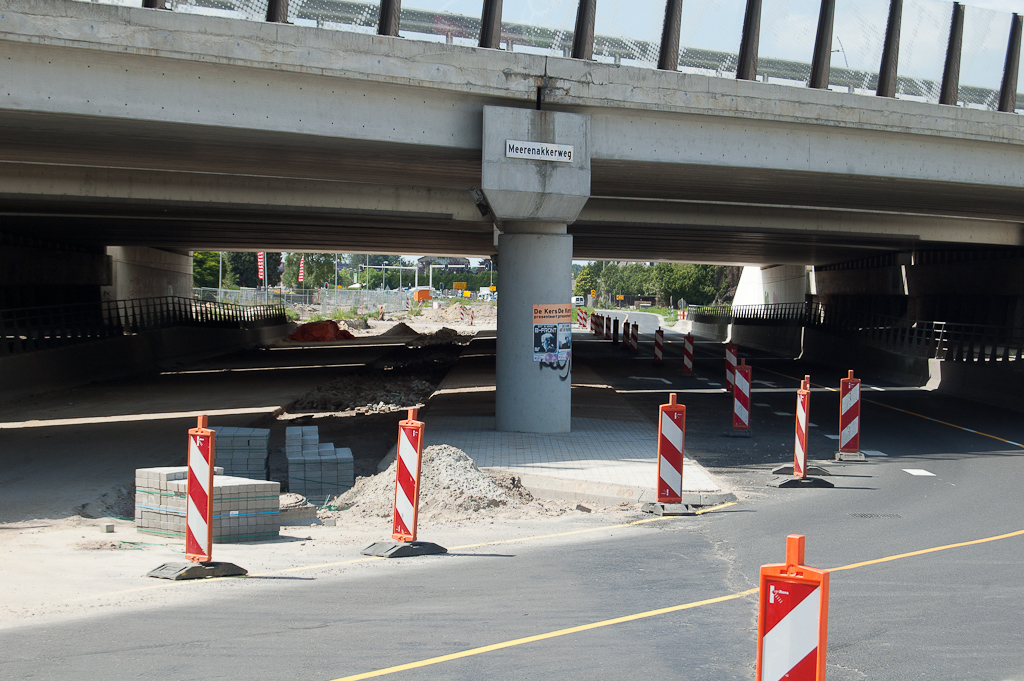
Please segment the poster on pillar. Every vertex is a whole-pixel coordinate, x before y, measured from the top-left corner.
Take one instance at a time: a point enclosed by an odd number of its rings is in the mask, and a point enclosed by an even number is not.
[[[571,326],[572,304],[563,304],[533,305],[533,361],[547,363],[566,362],[571,356]]]

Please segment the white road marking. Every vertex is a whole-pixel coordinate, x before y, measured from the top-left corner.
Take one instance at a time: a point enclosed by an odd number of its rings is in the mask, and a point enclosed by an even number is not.
[[[828,434],[822,434],[827,438],[828,438],[832,440],[839,440],[840,435]]]
[[[872,457],[886,457],[888,455],[880,451],[874,450],[862,450],[862,452],[865,456]]]
[[[778,416],[794,416],[794,414],[792,413],[785,412],[779,411],[775,411],[774,414]]]
[[[649,377],[633,376],[629,376],[630,379],[637,380],[643,380],[660,381],[666,384],[671,385],[671,381],[660,377]]]
[[[817,428],[818,426],[818,425],[813,423],[809,423],[808,426],[810,428]]]
[[[761,407],[770,408],[771,406],[770,404],[764,403],[754,403],[754,406]]]
[[[914,476],[930,476],[934,477],[935,474],[923,469],[901,469],[905,472]]]

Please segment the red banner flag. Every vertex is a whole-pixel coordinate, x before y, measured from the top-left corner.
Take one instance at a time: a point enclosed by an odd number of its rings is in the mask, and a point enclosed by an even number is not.
[[[304,253],[300,259],[298,275],[298,282],[303,284],[305,275],[304,260]]]
[[[258,277],[261,281],[265,280],[265,256],[264,252],[257,252],[258,273]]]

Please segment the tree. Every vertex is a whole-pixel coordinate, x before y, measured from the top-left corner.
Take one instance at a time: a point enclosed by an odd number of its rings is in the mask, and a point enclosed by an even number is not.
[[[294,252],[286,254],[284,262],[283,286],[303,289],[327,287],[333,288],[335,280],[335,253],[303,253]],[[346,287],[352,283],[352,276],[345,270],[339,270],[337,280],[339,285]],[[305,258],[304,271],[304,281],[299,284],[298,279],[299,264],[304,254]],[[337,261],[341,262],[340,254]]]
[[[574,296],[588,296],[592,290],[596,290],[598,285],[596,273],[588,267],[583,267],[576,276],[574,291]]]
[[[227,252],[225,259],[225,281],[235,286],[243,288],[255,288],[262,285],[276,286],[280,280],[278,269],[281,262],[281,252],[265,252],[265,269],[266,281],[259,280],[258,273],[257,256],[256,252]]]
[[[198,251],[193,253],[193,287],[215,288],[219,285],[220,269],[220,252],[215,252]]]

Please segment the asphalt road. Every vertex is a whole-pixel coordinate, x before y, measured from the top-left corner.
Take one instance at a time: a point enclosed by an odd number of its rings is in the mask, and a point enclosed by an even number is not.
[[[700,344],[697,378],[681,378],[679,337],[668,333],[667,361],[660,367],[604,343],[580,337],[573,352],[654,421],[657,405],[674,389],[687,407],[687,454],[710,467],[741,494],[740,504],[701,515],[610,528],[572,539],[543,538],[455,550],[448,556],[392,561],[305,578],[240,580],[200,612],[187,607],[122,613],[66,623],[0,631],[0,679],[212,678],[335,679],[410,664],[381,676],[396,679],[753,679],[757,597],[746,592],[756,586],[759,565],[784,559],[786,534],[805,534],[808,564],[832,569],[827,670],[830,681],[933,679],[1024,679],[1024,651],[1020,613],[1024,608],[1024,497],[1019,484],[1023,449],[993,437],[1024,443],[1020,415],[924,392],[866,381],[863,447],[883,454],[864,463],[830,464],[835,489],[790,490],[767,487],[771,466],[791,460],[796,379],[808,372],[813,380],[811,456],[827,460],[836,447],[838,397],[828,390],[844,372],[768,356],[751,355],[755,384],[751,439],[728,438],[729,399],[722,389],[721,345]],[[1023,534],[970,544],[1018,531]]]

